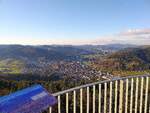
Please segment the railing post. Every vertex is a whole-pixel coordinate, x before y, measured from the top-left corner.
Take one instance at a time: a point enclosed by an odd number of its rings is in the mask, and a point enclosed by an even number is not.
[[[104,88],[104,113],[107,113],[107,83],[103,84],[105,85]]]
[[[146,77],[146,84],[145,97],[145,104],[144,113],[147,113],[147,108],[148,96],[148,91],[149,79],[150,78]],[[150,105],[149,104],[149,106],[150,106]],[[149,110],[150,110],[150,109],[149,108]]]
[[[93,113],[95,113],[95,84],[93,87]]]
[[[52,107],[49,107],[49,113],[52,113]]]
[[[81,87],[80,92],[80,113],[83,113],[83,89]]]
[[[123,108],[122,110],[123,104],[123,80],[120,80],[120,91],[119,104],[119,113],[123,113],[122,112]]]
[[[58,97],[58,113],[61,113],[61,105],[60,94]]]
[[[87,87],[87,113],[89,113],[89,87]]]
[[[109,113],[112,113],[112,82],[110,82],[110,94],[109,107]]]
[[[143,100],[143,84],[144,80],[142,76],[141,81],[141,88],[140,101],[140,113],[142,113]]]
[[[131,82],[131,88],[130,101],[130,113],[134,113],[132,112],[133,106],[133,82],[134,82],[132,77]]]
[[[73,113],[76,113],[76,91],[74,89],[73,94],[73,98],[74,102],[73,107],[74,105],[73,109]]]
[[[99,105],[98,109],[99,113],[101,113],[101,84],[99,84],[99,95],[98,99],[99,97],[98,105]]]
[[[129,80],[127,78],[126,83],[126,90],[125,103],[125,113],[128,113],[128,86]]]
[[[150,104],[149,106],[149,113],[150,113]]]
[[[115,104],[114,113],[117,113],[117,107],[118,109],[117,104],[118,92],[118,81],[115,81]]]
[[[69,96],[68,98],[68,93],[66,93],[66,113],[69,113],[69,98],[68,100]]]
[[[138,90],[139,84],[138,86],[139,82],[139,78],[136,78],[136,90],[135,95],[136,93],[135,100],[135,113],[137,113],[137,109],[138,99]]]

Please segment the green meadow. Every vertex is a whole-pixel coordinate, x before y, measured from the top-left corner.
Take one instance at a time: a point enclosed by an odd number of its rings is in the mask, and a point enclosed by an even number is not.
[[[4,60],[0,60],[0,74],[7,74],[5,73],[10,74],[18,74],[22,72],[24,65],[24,63],[22,61],[14,59],[8,59]]]

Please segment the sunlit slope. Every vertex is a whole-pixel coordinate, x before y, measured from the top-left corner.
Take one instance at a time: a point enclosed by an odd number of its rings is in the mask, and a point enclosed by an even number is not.
[[[22,60],[12,59],[4,59],[6,60],[2,59],[4,60],[1,59],[0,62],[0,73],[3,74],[4,73],[5,74],[6,73],[11,74],[15,74],[22,73],[24,68],[24,62],[20,61]]]
[[[119,71],[126,72],[129,74],[137,74],[134,72],[141,71],[149,71],[150,69],[150,46],[141,46],[143,47],[134,48],[130,48],[126,49],[113,53],[110,55],[109,55],[102,59],[99,58],[95,59],[94,63],[91,63],[91,65],[95,68],[102,70],[110,71],[111,72],[115,72]],[[141,72],[140,73],[141,75]]]

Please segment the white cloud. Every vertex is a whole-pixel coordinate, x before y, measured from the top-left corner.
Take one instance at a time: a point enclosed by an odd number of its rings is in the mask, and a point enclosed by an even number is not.
[[[150,35],[150,29],[129,29],[129,30],[122,32],[121,32],[118,34],[122,36],[126,36],[139,35],[148,35],[146,34]]]
[[[131,29],[129,30],[115,34],[115,35],[106,36],[102,37],[100,37],[96,40],[92,42],[95,44],[112,44],[117,43],[126,44],[130,44],[145,45],[150,45],[150,29]]]

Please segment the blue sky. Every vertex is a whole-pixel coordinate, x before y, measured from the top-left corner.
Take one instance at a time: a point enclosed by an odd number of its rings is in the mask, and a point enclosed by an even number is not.
[[[142,34],[142,40],[143,40],[142,44],[150,40],[149,38],[150,32],[149,28],[150,28],[150,0],[0,0],[0,43],[3,44],[16,44],[14,43],[21,44],[88,44],[119,43],[137,43],[141,42],[141,35],[133,35],[127,36],[117,35],[121,32],[140,32],[149,31],[148,35]],[[135,40],[128,38],[133,36]],[[136,42],[134,41],[140,39]]]

